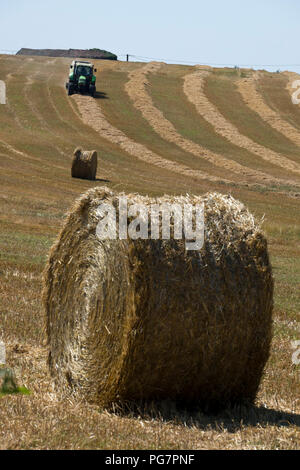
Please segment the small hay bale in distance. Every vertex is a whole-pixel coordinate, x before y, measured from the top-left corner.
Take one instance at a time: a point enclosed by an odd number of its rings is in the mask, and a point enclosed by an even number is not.
[[[92,180],[95,180],[96,176],[97,168],[97,153],[95,150],[91,151],[84,151],[80,148],[76,148],[73,156],[71,172],[71,176],[75,178],[80,178]]]
[[[51,250],[45,272],[44,297],[49,345],[49,366],[59,390],[72,390],[88,400],[108,407],[115,403],[139,402],[166,399],[208,407],[223,407],[231,403],[254,402],[269,352],[272,326],[273,282],[266,240],[255,220],[242,203],[229,196],[213,193],[202,196],[189,196],[152,198],[135,195],[128,195],[129,203],[139,202],[144,204],[168,202],[205,203],[205,243],[199,251],[187,251],[183,240],[100,240],[96,234],[98,206],[104,202],[112,204],[118,210],[118,195],[105,188],[91,189],[76,201],[57,240]]]

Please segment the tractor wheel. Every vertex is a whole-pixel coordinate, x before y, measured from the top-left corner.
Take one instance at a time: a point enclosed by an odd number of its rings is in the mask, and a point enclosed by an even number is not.
[[[90,86],[89,89],[89,93],[93,98],[95,95],[96,90],[95,86]]]
[[[67,87],[68,95],[72,95],[74,92],[74,88],[72,84],[70,83],[68,83],[68,89]]]

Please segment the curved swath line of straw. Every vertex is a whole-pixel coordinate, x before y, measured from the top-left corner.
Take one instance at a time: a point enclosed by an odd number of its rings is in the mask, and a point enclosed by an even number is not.
[[[211,151],[190,140],[185,138],[177,132],[174,126],[170,121],[166,119],[162,112],[154,106],[151,98],[147,92],[145,87],[150,84],[147,80],[147,74],[150,72],[157,72],[160,68],[162,64],[158,63],[150,63],[139,69],[132,71],[129,75],[129,80],[126,85],[125,88],[135,107],[140,110],[144,117],[158,134],[166,140],[174,143],[181,148],[197,157],[208,161],[214,165],[223,168],[239,175],[240,179],[240,184],[248,184],[240,178],[251,179],[258,183],[267,184],[288,184],[286,180],[280,180],[260,171],[251,169]],[[298,183],[292,182],[293,186]]]
[[[106,118],[103,113],[100,106],[96,103],[94,99],[88,96],[74,95],[72,99],[77,103],[83,122],[88,125],[101,134],[101,136],[118,145],[126,152],[142,161],[179,174],[201,180],[205,180],[216,183],[223,183],[234,184],[233,182],[224,178],[222,179],[199,170],[194,170],[186,166],[164,158],[148,149],[146,146],[136,142],[127,136],[120,130],[111,125]]]
[[[238,81],[238,89],[246,104],[274,129],[282,134],[298,146],[300,146],[300,131],[287,121],[281,118],[281,116],[267,105],[256,86],[260,75],[257,73],[251,77],[244,79]]]

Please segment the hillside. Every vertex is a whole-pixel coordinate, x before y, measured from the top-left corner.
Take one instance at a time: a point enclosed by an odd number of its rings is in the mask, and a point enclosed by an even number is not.
[[[67,96],[65,86],[70,59],[21,55],[1,55],[0,60],[0,79],[6,82],[7,104],[0,107],[0,326],[7,348],[7,362],[16,370],[18,381],[32,391],[31,396],[9,396],[0,399],[0,448],[161,448],[165,449],[272,448],[299,449],[300,405],[300,368],[292,363],[291,340],[299,340],[300,283],[300,106],[291,103],[291,82],[300,77],[291,73],[274,74],[263,71],[224,69],[170,65],[155,62],[150,64],[95,60],[97,71],[97,94],[95,98],[79,95]],[[47,352],[41,301],[41,275],[49,249],[60,229],[66,212],[76,197],[95,185],[152,195],[193,193],[200,194],[211,190],[230,194],[244,202],[259,219],[264,218],[264,227],[268,240],[275,281],[274,336],[271,354],[255,408],[226,412],[218,417],[175,411],[166,404],[160,415],[141,416],[112,414],[83,403],[66,402],[53,390],[46,363]],[[71,156],[76,146],[98,151],[97,181],[70,178]]]

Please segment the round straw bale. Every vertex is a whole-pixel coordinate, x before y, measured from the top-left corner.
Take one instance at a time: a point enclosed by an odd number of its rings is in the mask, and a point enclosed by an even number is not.
[[[97,168],[97,151],[83,151],[79,148],[75,148],[74,154],[72,162],[71,175],[73,177],[86,179],[95,180],[96,176]]]
[[[76,201],[57,240],[51,250],[45,272],[44,297],[49,345],[49,366],[57,386],[62,390],[72,390],[91,401],[107,406],[116,403],[168,399],[182,401],[186,403],[220,407],[243,401],[254,401],[269,353],[272,325],[273,281],[266,240],[255,220],[244,205],[230,196],[212,193],[201,196],[189,196],[152,198],[135,195],[127,195],[129,203],[141,203],[146,204],[168,202],[182,204],[205,204],[205,238],[203,247],[198,251],[185,250],[185,240],[165,240],[99,239],[95,230],[99,219],[98,206],[103,202],[112,204],[118,213],[119,195],[105,188],[96,188],[90,190]]]

